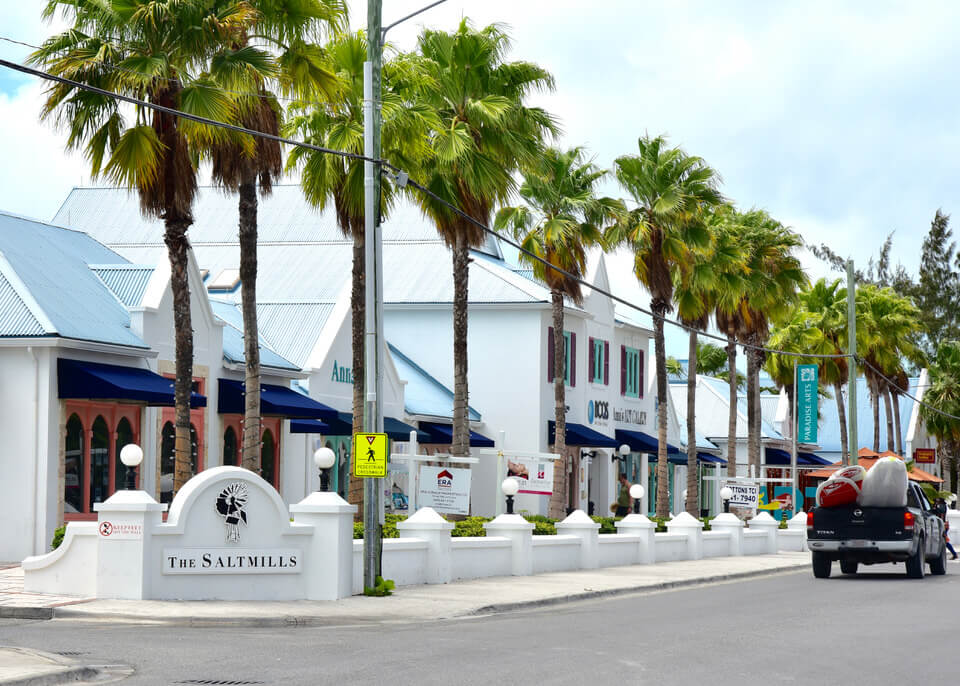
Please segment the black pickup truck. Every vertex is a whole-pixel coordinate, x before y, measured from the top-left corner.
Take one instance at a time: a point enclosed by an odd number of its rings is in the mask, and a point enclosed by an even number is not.
[[[889,562],[905,562],[906,575],[911,578],[923,578],[926,563],[934,575],[946,574],[946,551],[943,522],[935,512],[921,489],[911,481],[908,485],[906,507],[863,507],[856,505],[829,508],[817,507],[807,513],[807,543],[812,552],[813,576],[824,579],[830,576],[833,561],[839,561],[843,574],[856,574],[859,564],[868,565]]]

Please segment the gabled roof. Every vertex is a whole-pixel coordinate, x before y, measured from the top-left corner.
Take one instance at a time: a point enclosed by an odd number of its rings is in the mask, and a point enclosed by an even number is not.
[[[226,324],[223,330],[223,356],[229,362],[236,364],[245,364],[245,358],[242,313],[238,304],[214,299],[210,299],[210,304],[215,316]],[[285,370],[297,370],[300,368],[282,357],[269,347],[261,335],[259,343],[261,366]]]
[[[87,265],[124,264],[125,260],[85,234],[12,215],[0,213],[0,276],[3,280],[0,313],[0,336],[44,335],[142,348],[148,347],[142,340],[131,332],[129,312]]]
[[[109,288],[125,307],[136,307],[140,306],[144,292],[150,279],[154,272],[155,267],[129,264],[112,264],[110,265],[89,265],[90,268],[105,285]]]
[[[449,418],[453,417],[453,392],[424,370],[411,359],[388,342],[388,347],[400,378],[407,382],[404,389],[405,412],[410,415],[416,415]],[[468,407],[468,416],[470,421],[481,422],[481,415],[471,407]]]

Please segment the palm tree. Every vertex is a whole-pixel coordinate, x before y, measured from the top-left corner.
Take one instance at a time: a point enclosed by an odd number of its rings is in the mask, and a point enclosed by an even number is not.
[[[332,203],[338,226],[344,235],[353,239],[352,285],[351,296],[353,406],[353,432],[363,432],[364,403],[365,237],[364,170],[362,161],[330,155],[303,148],[295,148],[288,157],[287,168],[301,168],[301,185],[308,201],[321,210]],[[306,104],[294,105],[295,114],[286,127],[287,131],[314,145],[360,154],[364,151],[363,95],[364,63],[367,58],[367,42],[364,33],[337,36],[327,44],[326,49],[331,68],[341,85],[340,96],[323,107]],[[430,151],[427,134],[437,121],[430,108],[416,102],[416,93],[424,84],[413,57],[406,55],[388,55],[382,67],[381,114],[382,156],[416,175]],[[382,175],[379,214],[385,218],[393,205],[398,188]]]
[[[696,383],[703,364],[709,363],[714,367],[722,366],[726,361],[726,354],[718,347],[698,343],[697,332],[706,330],[711,315],[722,301],[732,306],[739,292],[744,263],[741,251],[729,232],[722,230],[723,211],[706,214],[706,224],[710,232],[710,244],[705,250],[691,250],[687,260],[680,264],[674,274],[674,296],[680,321],[688,327],[688,362],[686,427],[687,461],[686,512],[699,518],[699,476],[696,438]]]
[[[502,208],[495,217],[496,230],[510,229],[527,252],[576,277],[581,278],[586,266],[587,248],[602,244],[607,226],[626,211],[621,202],[607,197],[598,198],[595,194],[595,186],[607,173],[585,159],[583,148],[577,147],[564,151],[548,147],[534,166],[524,173],[524,181],[518,192],[525,205]],[[564,327],[564,297],[579,305],[583,298],[580,282],[521,252],[521,259],[532,264],[534,275],[549,286],[551,293],[554,339],[555,451],[563,457],[563,473],[567,472],[567,459],[565,438],[566,426]]]
[[[517,169],[533,165],[542,153],[544,137],[557,133],[556,121],[544,110],[524,104],[531,91],[554,88],[553,77],[545,70],[532,62],[505,62],[511,41],[501,25],[492,25],[476,30],[464,19],[454,33],[426,30],[418,38],[423,70],[432,82],[423,99],[437,114],[441,123],[432,133],[433,154],[427,171],[425,187],[441,200],[420,195],[420,203],[453,253],[453,277],[454,403],[452,455],[469,455],[467,325],[469,250],[482,244],[486,233],[473,222],[488,224],[493,205],[504,204],[515,185],[512,175]],[[462,217],[445,203],[458,208],[474,221]]]
[[[936,437],[941,458],[947,462],[946,466],[950,476],[950,491],[954,493],[958,491],[957,455],[960,454],[960,421],[951,417],[960,416],[960,342],[948,341],[939,345],[928,369],[929,385],[922,397],[925,402],[920,408],[920,414],[924,421],[929,432]]]
[[[663,319],[672,308],[673,294],[673,273],[688,259],[692,250],[706,247],[709,243],[709,230],[701,218],[702,212],[721,203],[723,199],[717,188],[719,177],[701,158],[688,155],[679,148],[668,148],[663,137],[650,138],[645,136],[638,140],[639,154],[618,157],[614,164],[617,179],[637,205],[621,222],[613,236],[615,241],[629,245],[635,256],[635,275],[650,293],[654,324],[658,409],[658,451],[656,513],[659,518],[669,516],[667,448],[667,387]]]
[[[279,136],[282,125],[283,111],[269,87],[271,80],[287,95],[332,99],[338,92],[338,81],[325,63],[324,56],[310,42],[329,32],[338,32],[346,22],[346,6],[339,0],[257,0],[254,4],[258,11],[252,24],[245,30],[237,33],[232,44],[213,58],[211,68],[214,77],[236,92],[238,124],[249,129]],[[257,185],[264,197],[271,192],[273,181],[283,173],[282,148],[278,141],[238,134],[219,138],[209,151],[212,164],[212,178],[218,184],[239,196],[239,265],[244,332],[245,380],[245,412],[242,441],[242,465],[259,473],[261,456],[260,371],[256,302],[258,210]]]
[[[206,72],[211,55],[240,27],[248,26],[256,13],[247,2],[223,3],[214,9],[207,0],[157,0],[147,3],[94,0],[49,0],[43,13],[48,18],[60,11],[72,26],[47,40],[29,59],[57,75],[181,111],[227,122],[236,114],[232,100]],[[174,492],[191,476],[190,401],[193,373],[193,339],[188,278],[188,228],[193,223],[192,207],[198,183],[193,156],[220,135],[206,126],[138,105],[131,113],[112,98],[85,91],[63,83],[49,88],[42,115],[68,131],[67,149],[83,149],[90,162],[92,177],[100,176],[138,191],[142,213],[163,220],[170,264],[175,334],[175,451]]]

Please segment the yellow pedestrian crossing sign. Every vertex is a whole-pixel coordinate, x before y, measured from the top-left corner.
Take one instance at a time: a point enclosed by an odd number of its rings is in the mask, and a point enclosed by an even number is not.
[[[360,478],[382,478],[387,476],[388,436],[384,433],[358,433],[353,436],[354,440],[353,451],[353,476]]]

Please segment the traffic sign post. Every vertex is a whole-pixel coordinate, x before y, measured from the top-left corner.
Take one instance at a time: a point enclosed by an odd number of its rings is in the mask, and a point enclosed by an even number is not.
[[[388,436],[384,433],[358,433],[353,436],[353,475],[358,478],[384,478],[387,474]]]

